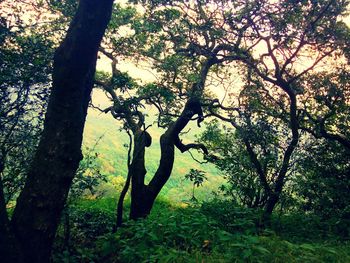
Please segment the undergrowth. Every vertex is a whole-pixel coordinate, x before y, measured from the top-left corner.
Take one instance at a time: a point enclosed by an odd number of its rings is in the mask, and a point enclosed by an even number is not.
[[[213,201],[195,206],[172,206],[165,202],[157,202],[149,218],[136,221],[128,221],[115,234],[111,234],[111,228],[114,222],[114,204],[112,200],[103,200],[97,201],[81,201],[70,208],[71,235],[69,246],[64,246],[64,232],[62,227],[57,237],[54,259],[54,263],[67,262],[162,262],[350,262],[350,254],[349,241],[333,232],[326,233],[325,229],[319,229],[320,223],[313,217],[294,215],[273,218],[272,229],[259,230],[257,223],[260,215],[259,211],[237,207],[226,201]]]

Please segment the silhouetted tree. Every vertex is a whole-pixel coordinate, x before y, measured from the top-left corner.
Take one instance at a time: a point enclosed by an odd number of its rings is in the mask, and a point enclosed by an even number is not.
[[[81,0],[75,16],[69,27],[66,37],[57,50],[54,58],[53,85],[45,118],[43,133],[37,150],[28,172],[24,187],[18,199],[11,221],[7,218],[6,209],[2,204],[0,208],[3,221],[1,228],[0,257],[6,262],[49,262],[52,245],[64,205],[74,176],[82,157],[81,150],[82,135],[92,88],[99,45],[110,18],[113,1],[109,0],[98,1],[90,0]]]

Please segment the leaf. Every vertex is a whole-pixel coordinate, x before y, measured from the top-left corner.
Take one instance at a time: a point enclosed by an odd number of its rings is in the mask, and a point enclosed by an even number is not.
[[[316,251],[316,249],[313,245],[309,244],[303,244],[299,245],[300,248],[314,252]]]

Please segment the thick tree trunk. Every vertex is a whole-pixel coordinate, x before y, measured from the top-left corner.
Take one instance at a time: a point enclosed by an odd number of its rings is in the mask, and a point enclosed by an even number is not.
[[[130,219],[146,218],[149,215],[153,206],[155,200],[159,193],[170,177],[173,167],[175,156],[175,145],[182,153],[192,148],[201,149],[207,154],[206,148],[200,144],[193,144],[183,145],[178,136],[180,133],[186,126],[194,115],[198,114],[200,119],[202,116],[202,112],[199,100],[195,99],[190,99],[187,103],[182,113],[178,118],[167,130],[160,138],[161,158],[156,172],[148,185],[143,184],[146,172],[144,161],[144,151],[145,147],[141,148],[140,145],[136,147],[137,138],[135,137],[135,152],[142,155],[138,156],[134,155],[133,163],[130,168],[132,173],[132,181],[131,202]]]
[[[147,186],[143,186],[141,189],[135,188],[135,189],[132,193],[131,198],[130,219],[136,220],[137,219],[142,218],[146,218],[150,213],[154,203],[156,196],[152,194],[152,193],[148,191]]]
[[[46,115],[43,133],[37,151],[27,175],[27,179],[23,190],[18,198],[12,219],[12,227],[17,240],[20,246],[20,251],[23,256],[23,262],[34,263],[49,262],[52,246],[57,228],[72,180],[82,157],[81,150],[82,136],[88,105],[93,84],[98,48],[110,18],[113,0],[81,0],[76,14],[70,26],[65,39],[57,50],[54,59],[53,86]]]
[[[151,208],[148,194],[147,187],[144,183],[146,173],[145,162],[145,148],[151,146],[151,138],[149,134],[145,131],[139,130],[135,132],[134,141],[134,148],[132,161],[129,170],[130,175],[131,179],[131,200],[130,215],[130,219],[135,219],[142,218],[146,217],[149,213]]]
[[[148,214],[149,214],[153,206],[155,200],[158,195],[170,177],[172,172],[175,158],[175,143],[174,136],[177,137],[179,133],[174,133],[174,127],[172,126],[161,136],[160,141],[161,152],[161,156],[158,168],[154,176],[150,182],[147,186],[147,194],[146,203],[148,210]]]
[[[160,165],[161,169],[158,169],[155,175],[151,182],[153,181],[153,183],[148,185],[140,184],[132,184],[131,198],[130,219],[134,220],[139,218],[143,218],[147,217],[150,213],[153,206],[154,202],[160,191],[170,177],[172,171],[174,160],[174,143],[163,142],[166,141],[161,139],[162,153],[167,153],[161,158]],[[158,178],[155,182],[154,178]],[[136,169],[138,168],[134,166]]]
[[[69,251],[71,251],[70,241],[71,239],[71,231],[70,216],[70,212],[69,205],[66,204],[63,211],[63,229],[64,235],[63,233],[64,239],[64,247]]]

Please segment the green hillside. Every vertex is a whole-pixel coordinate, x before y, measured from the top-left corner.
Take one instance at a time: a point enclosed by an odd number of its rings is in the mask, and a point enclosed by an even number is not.
[[[129,138],[125,131],[120,130],[121,124],[111,116],[90,108],[86,123],[84,135],[84,146],[91,148],[96,142],[100,138],[95,150],[99,154],[98,161],[101,166],[101,173],[107,175],[110,180],[104,187],[114,194],[120,186],[127,174],[127,149],[124,144],[128,144]],[[208,179],[196,192],[196,197],[200,200],[205,200],[223,183],[223,179],[219,174],[217,170],[212,164],[206,163],[202,164],[194,161],[189,153],[181,153],[177,149],[173,172],[171,177],[162,191],[161,195],[166,195],[170,201],[186,201],[191,198],[192,186],[191,182],[184,179],[184,175],[188,173],[191,168],[199,169],[205,171]],[[150,108],[148,119],[148,125],[152,125],[148,130],[152,136],[153,141],[151,147],[146,150],[146,167],[148,172],[146,178],[149,180],[155,172],[157,168],[160,156],[160,150],[159,139],[163,131],[154,124],[155,117]],[[192,142],[195,138],[195,134],[199,134],[203,128],[199,129],[193,121],[185,131],[190,131],[182,136],[184,142]],[[102,91],[96,90],[93,96],[93,102],[103,108],[109,105],[109,103]],[[202,159],[199,153],[192,151],[197,159]],[[113,182],[118,185],[119,187],[113,186]]]

